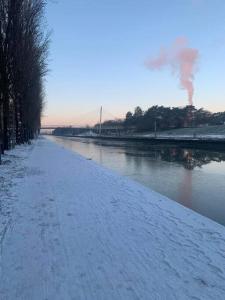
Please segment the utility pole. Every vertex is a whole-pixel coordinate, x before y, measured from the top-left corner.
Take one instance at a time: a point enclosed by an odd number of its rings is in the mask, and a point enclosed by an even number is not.
[[[99,129],[99,135],[101,135],[102,127],[102,107],[101,105],[100,112],[100,116]]]
[[[159,125],[157,123],[157,119],[158,121],[163,118],[161,117],[163,116],[159,116],[155,118],[154,125],[154,134],[155,138],[157,138],[157,124],[159,128]]]

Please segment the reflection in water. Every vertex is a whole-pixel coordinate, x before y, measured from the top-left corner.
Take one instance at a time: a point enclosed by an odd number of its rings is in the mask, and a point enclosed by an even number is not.
[[[196,161],[193,157],[193,151],[189,150],[183,150],[183,156],[184,166],[187,170],[184,174],[184,176],[183,181],[181,185],[180,198],[183,204],[184,205],[189,208],[193,207],[192,206],[191,204],[192,192],[192,174],[190,170],[192,170],[196,165],[195,161]],[[176,152],[175,150],[174,153]]]
[[[225,225],[225,151],[211,151],[196,149],[189,149],[176,146],[166,145],[153,145],[149,143],[140,142],[85,139],[80,138],[58,137],[49,136],[48,138],[57,142],[68,148],[96,161],[106,167],[116,171],[123,175],[135,180],[152,189],[204,215]]]
[[[187,149],[171,147],[168,145],[164,145],[160,146],[161,148],[157,145],[152,145],[151,148],[146,149],[148,153],[138,152],[126,152],[126,155],[140,156],[144,157],[150,157],[156,160],[158,159],[163,160],[169,162],[175,162],[183,165],[185,169],[191,170],[197,167],[200,167],[213,161],[220,162],[225,161],[225,153],[217,152],[211,152],[204,150],[199,150]],[[143,152],[143,147],[142,150]]]
[[[102,151],[102,147],[100,147],[99,152],[99,162],[102,166],[103,162],[103,158]]]
[[[180,199],[182,204],[187,207],[190,208],[192,208],[192,202],[191,204],[192,194],[192,174],[190,170],[186,170],[184,173],[183,179],[180,185],[179,190],[179,199]]]

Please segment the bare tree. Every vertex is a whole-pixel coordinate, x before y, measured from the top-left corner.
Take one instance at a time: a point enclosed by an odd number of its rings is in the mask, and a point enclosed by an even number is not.
[[[47,72],[47,60],[49,40],[49,35],[44,33],[43,27],[43,15],[46,2],[43,0],[0,0],[0,134],[2,137],[4,149],[8,149],[16,143],[23,143],[34,137],[40,128],[40,122],[43,105],[44,92],[43,91],[43,84],[44,78]]]

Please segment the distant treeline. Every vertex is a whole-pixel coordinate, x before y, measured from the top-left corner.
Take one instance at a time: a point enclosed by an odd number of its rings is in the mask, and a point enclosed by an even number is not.
[[[44,33],[43,15],[46,1],[42,0],[1,0],[0,3],[0,95],[0,144],[2,144],[2,150],[12,148],[16,143],[18,144],[26,142],[33,138],[40,129],[40,121],[43,105],[43,79],[47,71],[46,61],[47,57],[49,40],[48,35]]]
[[[124,120],[110,120],[103,123],[103,127],[106,126],[123,126],[129,128],[133,128],[138,131],[154,131],[156,126],[158,130],[165,130],[178,128],[191,127],[197,127],[207,125],[221,125],[225,123],[225,112],[212,113],[202,108],[198,109],[193,106],[179,107],[175,107],[153,106],[144,112],[139,106],[135,108],[133,113],[128,111]],[[96,127],[100,126],[96,123]]]

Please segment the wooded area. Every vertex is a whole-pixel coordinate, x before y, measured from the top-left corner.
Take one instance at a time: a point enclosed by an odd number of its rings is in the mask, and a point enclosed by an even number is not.
[[[40,131],[40,120],[43,107],[44,90],[43,85],[44,78],[47,72],[47,59],[49,39],[49,34],[45,33],[45,28],[43,20],[44,9],[46,4],[44,0],[0,0],[0,142],[2,151],[12,148],[16,144],[27,142],[35,136]]]
[[[139,132],[146,131],[154,131],[157,125],[157,130],[164,130],[181,128],[194,127],[198,127],[210,125],[221,125],[225,124],[225,112],[221,112],[213,113],[209,111],[202,108],[198,109],[194,106],[176,107],[169,107],[159,106],[155,105],[144,111],[139,106],[135,108],[134,112],[127,112],[125,119],[111,120],[106,121],[102,124],[103,128],[106,126],[122,126],[126,128],[132,128]],[[100,126],[96,123],[96,127]]]
[[[195,107],[190,105],[185,107],[175,107],[153,106],[148,109],[149,110],[143,111],[140,107],[136,107],[134,113],[128,112],[124,122],[125,126],[129,126],[132,125],[136,127],[138,131],[153,131],[156,123],[158,130],[163,130],[179,128],[192,127],[196,127],[208,125],[220,125],[224,124],[225,120],[225,112],[213,113],[209,111],[202,108],[198,109]]]

